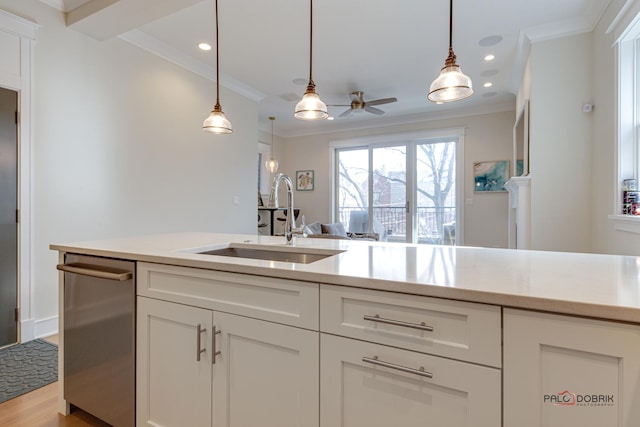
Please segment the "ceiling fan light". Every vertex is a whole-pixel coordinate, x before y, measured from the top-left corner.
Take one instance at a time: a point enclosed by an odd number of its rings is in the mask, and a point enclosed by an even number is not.
[[[428,100],[435,102],[451,102],[465,99],[473,94],[472,83],[471,79],[463,73],[458,65],[454,64],[445,64],[437,78],[432,82],[428,96]]]
[[[315,120],[326,119],[328,116],[327,106],[320,98],[316,92],[308,89],[306,93],[303,96],[300,102],[296,105],[294,115],[295,118],[305,120]]]
[[[221,109],[219,105],[216,105],[209,116],[204,120],[203,125],[203,131],[210,132],[216,134],[229,134],[233,132],[232,126],[230,122],[226,117],[224,113]]]

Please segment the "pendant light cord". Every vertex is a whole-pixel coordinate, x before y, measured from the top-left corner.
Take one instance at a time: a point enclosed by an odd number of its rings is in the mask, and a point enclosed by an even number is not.
[[[273,158],[273,141],[274,123],[275,117],[269,117],[269,118],[271,122],[271,158]]]
[[[312,77],[312,63],[313,41],[313,0],[310,0],[310,56],[310,62],[309,60],[310,68],[310,74],[309,78],[310,82],[313,82]]]
[[[219,43],[218,20],[218,0],[215,0],[215,11],[216,33],[216,105],[214,108],[220,109],[219,96]]]
[[[449,42],[449,46],[451,50],[452,48],[452,35],[453,17],[453,10],[452,12],[453,6],[453,0],[450,0],[450,21]]]

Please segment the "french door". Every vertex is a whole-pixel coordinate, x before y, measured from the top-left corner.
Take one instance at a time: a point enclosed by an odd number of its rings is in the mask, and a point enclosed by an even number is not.
[[[335,218],[344,224],[349,232],[376,232],[383,241],[454,245],[461,243],[459,200],[461,196],[459,180],[461,160],[458,155],[461,139],[457,136],[445,136],[434,138],[417,138],[413,140],[335,149]]]

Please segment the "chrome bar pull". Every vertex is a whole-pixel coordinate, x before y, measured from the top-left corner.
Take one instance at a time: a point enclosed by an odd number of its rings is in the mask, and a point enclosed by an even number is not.
[[[201,354],[205,352],[206,352],[206,348],[201,348],[201,335],[206,332],[206,328],[202,328],[201,324],[197,324],[197,356],[196,360],[199,362],[201,359]]]
[[[420,367],[419,369],[416,369],[399,365],[384,361],[378,359],[378,356],[374,355],[373,358],[363,357],[361,361],[368,363],[408,373],[417,375],[431,379],[433,378],[433,374],[429,372],[425,371],[424,367]]]
[[[101,265],[95,265],[80,263],[72,263],[68,264],[58,264],[56,268],[60,271],[81,275],[118,281],[126,281],[133,278],[133,272]]]
[[[384,318],[380,317],[378,314],[372,315],[364,315],[364,320],[388,324],[405,327],[426,331],[430,332],[434,332],[434,327],[426,324],[425,322],[417,323],[406,322],[402,321]]]
[[[216,335],[221,334],[221,330],[217,329],[217,327],[213,325],[212,329],[213,333],[212,334],[212,350],[213,348],[212,364],[215,365],[216,361],[216,357],[221,354],[221,351],[217,351],[216,342]]]

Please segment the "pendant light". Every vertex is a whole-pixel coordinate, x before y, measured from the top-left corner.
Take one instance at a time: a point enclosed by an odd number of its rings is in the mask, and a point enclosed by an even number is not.
[[[229,134],[233,132],[231,123],[226,117],[221,107],[219,100],[219,54],[218,15],[218,0],[215,0],[215,11],[216,33],[216,103],[210,115],[203,121],[203,130],[216,134]]]
[[[271,122],[271,149],[270,158],[265,162],[265,166],[268,171],[272,174],[276,172],[278,170],[279,164],[277,160],[274,156],[273,153],[273,149],[274,145],[273,138],[274,133],[273,128],[273,123],[275,119],[275,117],[270,115],[269,119]]]
[[[441,71],[439,76],[431,83],[428,99],[434,102],[440,103],[457,101],[468,97],[473,94],[471,79],[461,72],[460,66],[456,63],[456,56],[453,51],[452,44],[453,10],[453,0],[450,0],[450,9],[449,54]]]
[[[315,90],[315,84],[312,78],[312,68],[313,24],[313,0],[310,0],[310,55],[309,68],[310,68],[308,85],[306,91],[301,100],[295,107],[294,117],[303,120],[313,120],[326,119],[328,115],[326,104],[319,97]]]

